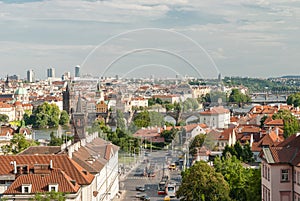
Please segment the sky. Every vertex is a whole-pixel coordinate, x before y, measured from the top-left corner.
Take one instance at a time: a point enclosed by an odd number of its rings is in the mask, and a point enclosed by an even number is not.
[[[51,67],[55,68],[57,77],[68,71],[74,76],[74,66],[80,65],[82,74],[88,74],[101,77],[118,75],[122,77],[159,77],[192,76],[200,78],[206,78],[217,77],[220,72],[224,76],[260,77],[265,78],[286,75],[299,75],[300,41],[300,0],[142,0],[0,0],[0,77],[16,74],[25,77],[27,69],[33,69],[37,78],[46,79],[46,69]]]

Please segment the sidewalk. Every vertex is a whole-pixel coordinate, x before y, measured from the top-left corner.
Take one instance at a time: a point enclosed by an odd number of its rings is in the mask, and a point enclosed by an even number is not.
[[[141,161],[138,160],[137,163],[136,163],[131,167],[129,171],[124,174],[121,174],[119,177],[119,182],[123,182],[130,173],[140,165]],[[124,189],[120,190],[119,191],[120,196],[119,197],[117,196],[112,200],[114,201],[119,201],[123,200],[125,193],[126,195],[126,190]]]

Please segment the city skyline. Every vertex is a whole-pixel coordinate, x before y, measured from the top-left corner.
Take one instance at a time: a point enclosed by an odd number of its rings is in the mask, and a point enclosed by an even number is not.
[[[37,78],[47,78],[46,69],[53,67],[56,71],[56,77],[60,77],[65,72],[70,72],[74,77],[74,67],[80,65],[82,73],[93,73],[93,75],[102,75],[113,76],[117,74],[121,76],[139,76],[152,74],[156,77],[167,74],[174,78],[176,74],[187,75],[193,75],[197,77],[217,77],[219,72],[226,76],[273,77],[287,75],[298,75],[298,69],[297,62],[300,55],[298,42],[299,28],[299,19],[298,15],[300,8],[299,1],[276,0],[270,1],[261,0],[253,1],[231,1],[221,2],[215,1],[177,0],[169,1],[165,0],[148,2],[144,0],[135,1],[131,0],[91,1],[77,0],[73,1],[69,0],[64,1],[54,0],[50,1],[34,0],[29,1],[21,0],[0,0],[0,24],[4,28],[0,34],[0,63],[1,77],[17,74],[22,78],[26,77],[26,70],[33,69]]]

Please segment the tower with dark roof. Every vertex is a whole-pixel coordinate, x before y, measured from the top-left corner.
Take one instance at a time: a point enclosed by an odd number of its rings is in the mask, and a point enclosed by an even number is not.
[[[66,85],[66,89],[67,90],[63,91],[63,110],[64,110],[69,114],[71,113],[70,108],[70,90],[68,82]]]
[[[75,142],[80,141],[80,140],[85,138],[85,130],[86,120],[85,115],[82,111],[82,102],[80,94],[79,94],[77,103],[76,108],[76,110],[72,115],[73,124],[74,128],[74,140]]]

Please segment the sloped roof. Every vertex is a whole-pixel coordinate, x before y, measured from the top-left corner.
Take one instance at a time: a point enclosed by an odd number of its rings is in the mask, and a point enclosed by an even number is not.
[[[269,149],[274,161],[273,163],[287,163],[296,166],[300,166],[300,136],[292,135],[294,136],[290,136],[286,141],[281,143],[274,147],[270,147]],[[266,159],[265,153],[261,153],[262,157],[263,157]]]
[[[28,148],[22,152],[17,155],[34,155],[51,154],[56,154],[60,152],[61,152],[61,147],[59,146],[42,146],[44,147],[38,146],[32,146]]]
[[[60,169],[52,169],[54,170],[50,170],[48,174],[23,174],[17,177],[16,179],[8,188],[4,193],[5,194],[22,194],[22,184],[30,184],[32,185],[31,190],[31,194],[35,194],[39,192],[49,192],[49,184],[58,184],[58,192],[73,193],[77,193],[80,188],[80,186],[76,183],[72,184],[72,178],[70,177],[66,174]]]
[[[32,168],[33,168],[34,164],[50,164],[51,159],[53,162],[53,168],[58,168],[62,170],[80,185],[88,185],[93,181],[94,177],[93,175],[89,173],[74,161],[67,156],[66,154],[61,154],[63,155],[24,155],[4,156],[0,156],[0,175],[14,174],[13,173],[13,167],[11,164],[12,161],[16,161],[16,164],[25,164]]]
[[[227,108],[226,110],[223,106],[219,106],[217,107],[212,107],[208,110],[206,110],[202,112],[199,113],[202,115],[208,115],[217,114],[221,114],[230,113],[230,112]]]
[[[284,123],[283,119],[277,119],[270,121],[264,124],[269,126],[274,125],[278,125],[283,126],[284,124]]]

